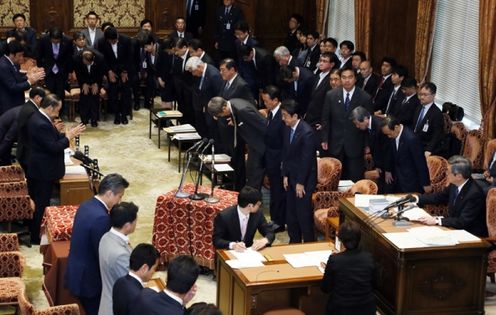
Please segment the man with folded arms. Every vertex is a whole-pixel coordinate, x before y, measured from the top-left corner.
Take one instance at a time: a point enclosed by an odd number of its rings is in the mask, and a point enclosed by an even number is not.
[[[485,196],[480,186],[471,178],[472,168],[470,160],[461,156],[453,156],[448,160],[449,166],[447,173],[447,178],[450,185],[440,192],[436,193],[420,195],[416,197],[418,202],[419,207],[429,204],[448,204],[448,217],[439,216],[435,217],[424,217],[420,218],[420,222],[427,225],[437,225],[449,227],[457,229],[463,229],[477,236],[482,237],[488,236],[486,220],[485,201]]]
[[[233,249],[237,251],[243,251],[249,247],[255,250],[259,250],[271,244],[274,240],[274,233],[267,223],[262,211],[258,211],[261,204],[262,195],[260,191],[248,186],[243,187],[238,196],[238,205],[227,208],[218,213],[214,221],[213,243],[216,249]],[[265,237],[254,241],[255,233],[257,230]]]

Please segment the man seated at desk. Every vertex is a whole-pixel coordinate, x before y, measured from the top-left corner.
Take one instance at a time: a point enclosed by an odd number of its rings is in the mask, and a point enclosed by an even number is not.
[[[271,244],[274,240],[274,232],[268,225],[262,211],[258,211],[261,204],[262,195],[260,191],[248,186],[243,187],[238,196],[238,205],[232,206],[221,211],[216,217],[214,221],[213,243],[216,249],[233,249],[238,251],[242,251],[249,247],[255,250],[259,250]],[[253,240],[257,230],[264,236],[263,239]]]
[[[453,156],[448,160],[449,166],[447,174],[447,178],[450,185],[440,192],[436,193],[419,195],[417,199],[419,207],[428,204],[448,204],[448,217],[426,217],[420,218],[420,222],[427,225],[438,225],[450,227],[457,229],[463,229],[479,237],[484,237],[488,235],[486,220],[485,196],[480,186],[471,178],[472,168],[471,163],[467,158],[460,156]]]

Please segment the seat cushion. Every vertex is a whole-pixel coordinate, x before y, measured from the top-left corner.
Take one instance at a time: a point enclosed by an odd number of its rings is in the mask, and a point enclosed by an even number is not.
[[[13,304],[18,304],[18,295],[23,291],[25,286],[21,279],[16,277],[12,277],[8,278],[0,278],[0,304],[6,305]]]

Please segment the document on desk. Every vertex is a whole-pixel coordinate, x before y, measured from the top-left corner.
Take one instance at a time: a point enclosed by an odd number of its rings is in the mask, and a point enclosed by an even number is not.
[[[215,164],[214,167],[216,172],[220,172],[218,173],[225,172],[230,172],[234,171],[232,167],[228,164]]]
[[[231,259],[233,260],[227,260],[226,263],[233,269],[251,268],[258,267],[263,267],[264,265],[261,261],[249,260]]]
[[[421,248],[426,247],[428,246],[415,238],[408,232],[396,232],[394,233],[383,233],[383,235],[397,247],[401,249],[416,248]]]
[[[415,238],[425,244],[429,246],[452,246],[460,243],[455,239],[452,236],[449,232],[438,227],[430,226],[426,226],[424,227],[420,227],[412,228],[408,229],[408,233]]]
[[[421,208],[417,207],[416,207],[406,211],[401,215],[406,218],[407,218],[411,221],[420,221],[418,220],[422,217],[428,218],[432,216],[431,215]]]
[[[196,140],[201,139],[201,137],[197,132],[194,132],[190,133],[179,133],[175,135],[174,135],[172,139],[177,140]]]
[[[65,174],[68,175],[85,175],[86,173],[86,169],[79,165],[71,165],[65,167]]]
[[[163,128],[164,131],[168,133],[179,133],[192,132],[196,132],[196,129],[190,124],[182,124],[184,125],[179,125]]]
[[[402,197],[396,196],[375,195],[359,194],[354,195],[355,201],[355,206],[359,208],[364,208],[369,207],[370,200],[382,199],[386,199],[389,203],[393,202],[401,198]]]
[[[251,247],[241,252],[240,252],[233,250],[229,250],[228,253],[234,256],[237,260],[246,261],[257,261],[261,262],[266,261],[266,258],[259,252],[255,250],[251,249]]]
[[[284,257],[286,260],[292,267],[297,268],[313,266],[319,267],[322,262],[327,263],[329,257],[332,253],[332,250],[325,250],[321,251],[310,251],[302,253],[292,254],[285,254]]]

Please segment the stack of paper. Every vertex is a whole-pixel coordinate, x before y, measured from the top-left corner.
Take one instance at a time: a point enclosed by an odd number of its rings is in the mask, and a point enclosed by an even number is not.
[[[190,133],[179,133],[173,136],[172,140],[196,140],[201,139],[201,137],[197,132],[194,132]]]
[[[419,248],[431,246],[449,246],[458,244],[460,242],[479,242],[481,239],[464,230],[444,230],[437,227],[420,227],[418,228],[410,228],[407,232],[389,233],[382,234],[393,243],[396,247],[404,249],[411,248]]]
[[[353,187],[354,182],[350,180],[340,180],[338,186],[338,191],[345,192],[351,188],[352,185]]]
[[[69,165],[71,166],[66,166],[65,174],[68,175],[84,175],[86,174],[86,170],[82,166],[76,165]]]
[[[166,133],[187,133],[196,132],[196,130],[192,125],[188,124],[184,124],[184,125],[171,126],[163,129]]]
[[[458,244],[458,241],[452,237],[450,233],[438,227],[425,226],[427,227],[422,227],[412,228],[408,230],[411,235],[418,240],[427,245],[434,246],[450,246]]]
[[[220,173],[225,172],[232,172],[235,170],[228,164],[215,164],[214,168],[216,172]]]
[[[227,260],[226,262],[230,267],[234,269],[247,268],[260,267],[264,266],[263,262],[266,261],[265,257],[258,252],[250,248],[249,248],[244,251],[240,252],[233,250],[227,251],[237,259]]]
[[[215,163],[228,163],[231,161],[231,157],[229,155],[225,154],[216,154],[214,155],[215,161]],[[208,164],[211,163],[212,163],[212,155],[201,155],[200,157],[203,161],[203,162]]]
[[[284,254],[285,259],[292,267],[297,268],[313,266],[319,267],[322,262],[327,263],[328,257],[332,254],[332,250],[325,250],[323,251],[311,251],[302,253],[292,254]]]
[[[162,118],[179,118],[183,117],[183,115],[180,111],[174,110],[163,110],[165,111],[160,111],[156,113],[157,117]]]

